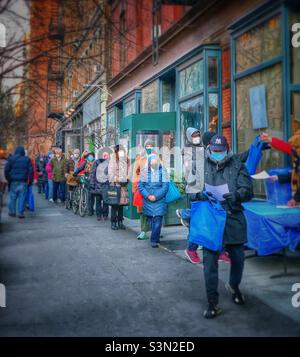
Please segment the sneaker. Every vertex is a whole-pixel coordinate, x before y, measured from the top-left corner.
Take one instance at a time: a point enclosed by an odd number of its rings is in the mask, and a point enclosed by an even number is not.
[[[191,263],[196,264],[200,264],[201,262],[201,260],[199,256],[198,255],[197,251],[191,250],[185,250],[185,254]]]
[[[12,217],[16,217],[16,214],[14,213],[8,213],[8,216]]]
[[[49,200],[49,202],[54,203],[54,201],[51,197]]]
[[[61,199],[57,199],[57,203],[61,203],[62,202]]]
[[[149,239],[149,238],[146,233],[147,232],[141,232],[137,237],[138,240],[145,240]]]
[[[106,216],[102,218],[105,220],[103,221],[107,221],[108,219],[108,217]]]
[[[98,216],[97,219],[99,221],[103,220],[102,219],[102,216]]]
[[[203,316],[208,319],[211,319],[216,317],[222,313],[222,312],[221,308],[217,305],[212,303],[209,303],[207,310],[204,311]]]
[[[24,214],[20,214],[19,213],[18,218],[23,219],[25,218],[25,215]]]
[[[233,289],[228,282],[227,284],[226,282],[225,286],[226,288],[230,293],[232,297],[233,302],[238,305],[244,305],[245,303],[245,299],[241,292],[240,292],[239,288],[237,288]]]
[[[230,260],[228,252],[222,252],[219,256],[218,260],[221,261],[222,261],[226,263],[231,263],[231,258]]]
[[[176,209],[176,214],[180,220],[181,224],[186,227],[188,228],[189,226],[189,221],[182,218],[181,213],[182,210],[180,209]]]
[[[155,242],[151,242],[151,247],[154,248],[158,248],[159,246],[159,244]]]

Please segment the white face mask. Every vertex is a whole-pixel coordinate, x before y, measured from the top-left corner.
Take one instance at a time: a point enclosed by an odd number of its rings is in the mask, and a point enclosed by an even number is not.
[[[78,159],[80,155],[76,153],[75,155],[74,153],[74,158],[77,159]]]
[[[125,153],[123,151],[119,151],[119,158],[124,158],[125,157]]]
[[[199,145],[201,142],[201,138],[199,137],[195,137],[197,138],[192,138],[192,143],[195,145]]]

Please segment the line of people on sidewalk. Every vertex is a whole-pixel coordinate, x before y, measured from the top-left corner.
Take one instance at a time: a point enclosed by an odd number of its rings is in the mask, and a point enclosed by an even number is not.
[[[186,134],[190,146],[182,150],[187,195],[190,203],[196,201],[205,201],[210,194],[205,187],[227,185],[229,192],[223,195],[221,204],[226,213],[226,219],[222,252],[213,251],[203,247],[203,265],[208,306],[204,313],[205,318],[213,318],[220,314],[218,287],[218,262],[221,253],[225,254],[231,265],[229,282],[226,286],[235,304],[241,305],[246,302],[239,288],[242,278],[244,266],[244,246],[247,240],[246,224],[242,203],[251,200],[253,196],[252,180],[244,164],[248,157],[248,151],[238,155],[232,153],[224,136],[208,132],[202,135],[198,129],[188,128]],[[118,203],[111,204],[111,229],[125,229],[123,222],[123,207],[128,204],[128,188],[130,177],[130,167],[126,150],[120,145],[116,145],[111,152],[102,150],[98,154],[99,159],[95,160],[95,153],[84,151],[81,156],[78,149],[73,150],[68,161],[64,156],[61,149],[50,150],[46,160],[41,160],[42,164],[41,177],[45,177],[43,169],[47,172],[47,187],[42,186],[40,192],[44,189],[47,193],[46,197],[52,202],[64,202],[66,197],[66,184],[69,190],[77,183],[76,176],[87,175],[89,184],[89,214],[92,215],[96,199],[96,214],[98,219],[108,218],[108,205],[104,198],[109,192],[111,186],[118,187],[120,195]],[[142,201],[137,207],[140,214],[141,232],[137,238],[141,240],[147,239],[147,232],[151,231],[150,243],[153,248],[158,248],[160,241],[162,222],[167,209],[167,197],[170,186],[170,179],[161,159],[154,149],[154,143],[150,140],[146,140],[143,153],[137,155],[133,166],[132,191],[134,196],[140,194]],[[34,181],[34,169],[31,161],[25,154],[25,149],[19,147],[5,165],[5,175],[10,187],[9,215],[16,216],[16,210],[20,218],[24,216],[24,200],[26,189]],[[293,160],[292,174],[287,177],[273,177],[279,180],[291,180],[293,195],[289,205],[300,205],[300,132],[298,132],[286,143],[263,132],[260,139],[266,143],[266,148],[273,147],[292,156]],[[191,263],[201,263],[197,251],[199,247],[188,240],[186,254]],[[189,208],[176,211],[184,225],[189,227],[191,215]],[[15,208],[17,199],[19,208]],[[37,173],[41,168],[37,167]]]

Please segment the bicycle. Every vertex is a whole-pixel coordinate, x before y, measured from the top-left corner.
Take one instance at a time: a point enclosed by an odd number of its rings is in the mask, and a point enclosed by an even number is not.
[[[77,214],[78,211],[81,217],[84,217],[87,211],[88,207],[88,190],[87,188],[88,184],[87,177],[83,175],[82,174],[79,178],[79,184],[75,189],[72,196],[72,207],[74,214]]]

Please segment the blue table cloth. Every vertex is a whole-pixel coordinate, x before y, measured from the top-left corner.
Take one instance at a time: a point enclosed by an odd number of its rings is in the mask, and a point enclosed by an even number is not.
[[[300,207],[294,208],[279,208],[265,201],[251,201],[253,202],[244,203],[243,205],[245,209],[244,213],[247,220],[247,225],[248,247],[257,251],[258,255],[267,255],[275,253],[285,248],[289,248],[293,251],[300,243]]]

